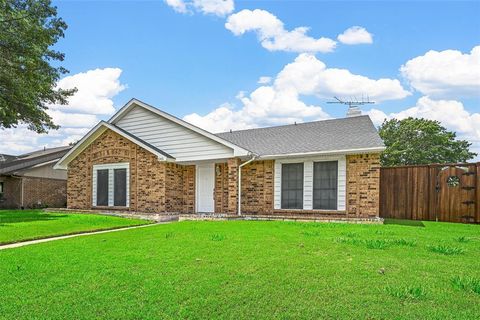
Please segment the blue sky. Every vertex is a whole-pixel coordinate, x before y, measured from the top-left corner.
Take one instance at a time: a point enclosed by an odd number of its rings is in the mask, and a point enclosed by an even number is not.
[[[63,64],[71,73],[59,85],[63,87],[77,86],[80,91],[69,107],[52,106],[52,116],[62,125],[62,129],[47,136],[30,133],[21,127],[0,132],[5,144],[0,148],[0,152],[18,154],[40,147],[57,145],[77,140],[99,120],[108,118],[133,96],[213,132],[345,116],[346,106],[325,104],[336,95],[346,99],[368,95],[378,104],[362,108],[378,125],[384,117],[420,116],[438,120],[461,136],[474,142],[475,151],[480,151],[480,129],[475,124],[480,121],[480,48],[471,51],[480,44],[480,2],[438,1],[397,2],[353,1],[258,1],[170,0],[165,1],[55,1],[59,15],[70,25],[64,38],[55,47],[67,55]],[[340,41],[338,35],[355,26],[350,37]],[[260,77],[271,77],[270,82],[258,83]],[[296,27],[308,27],[307,31],[292,32]]]

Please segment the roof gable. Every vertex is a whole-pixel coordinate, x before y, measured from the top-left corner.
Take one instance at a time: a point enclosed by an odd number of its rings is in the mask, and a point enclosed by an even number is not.
[[[172,155],[179,162],[184,162],[200,160],[209,160],[226,158],[249,155],[250,151],[202,129],[142,102],[134,99],[126,105],[114,116],[108,122],[124,130]]]
[[[161,160],[165,161],[174,160],[172,156],[165,152],[153,146],[132,134],[121,129],[112,124],[108,123],[104,121],[101,121],[91,130],[67,153],[55,164],[54,169],[67,169],[68,164],[74,159],[83,151],[104,132],[109,129],[122,136],[128,140],[136,144],[157,156]]]

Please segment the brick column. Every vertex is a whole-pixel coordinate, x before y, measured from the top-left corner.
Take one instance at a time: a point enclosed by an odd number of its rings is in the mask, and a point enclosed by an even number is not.
[[[361,154],[357,155],[347,155],[347,214],[359,217],[366,217],[379,216],[380,178],[380,154]]]
[[[238,205],[238,168],[240,164],[240,158],[230,158],[227,162],[228,184],[228,214],[236,214]]]

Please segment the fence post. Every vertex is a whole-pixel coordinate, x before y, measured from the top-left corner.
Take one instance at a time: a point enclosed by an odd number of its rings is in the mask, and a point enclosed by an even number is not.
[[[476,223],[480,223],[480,162],[477,162],[476,165],[476,181],[475,190],[476,194],[475,205],[475,221]]]

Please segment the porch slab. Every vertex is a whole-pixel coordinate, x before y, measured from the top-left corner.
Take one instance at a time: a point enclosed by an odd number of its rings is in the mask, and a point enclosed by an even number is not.
[[[320,216],[316,215],[311,217],[304,215],[288,215],[284,216],[280,215],[242,215],[216,214],[179,214],[179,221],[216,221],[239,220],[264,221],[286,221],[309,222],[339,223],[366,224],[384,224],[384,219],[379,217],[367,218],[356,218],[350,217],[348,218],[344,217]]]

